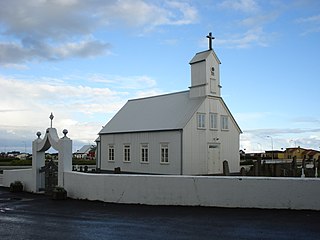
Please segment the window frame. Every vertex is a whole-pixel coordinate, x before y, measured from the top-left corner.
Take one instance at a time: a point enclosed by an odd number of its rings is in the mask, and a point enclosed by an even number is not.
[[[114,162],[115,160],[115,145],[113,144],[108,144],[108,161],[110,162]]]
[[[123,147],[123,162],[128,163],[132,162],[131,161],[131,145],[129,144],[124,144]]]
[[[197,113],[197,129],[206,129],[206,113],[199,113],[201,112]]]
[[[140,163],[147,164],[149,163],[149,157],[150,153],[149,148],[149,144],[147,143],[141,143],[140,146]]]
[[[160,164],[167,164],[171,163],[169,161],[169,143],[160,143]]]
[[[221,130],[226,131],[230,130],[229,129],[229,119],[228,115],[221,115]]]
[[[218,130],[218,113],[210,112],[209,115],[209,129],[214,130]]]

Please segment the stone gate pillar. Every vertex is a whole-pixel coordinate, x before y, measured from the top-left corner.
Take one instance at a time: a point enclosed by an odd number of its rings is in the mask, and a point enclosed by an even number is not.
[[[65,135],[69,132],[65,129],[63,130],[64,138],[63,136],[60,140],[59,138],[59,145],[58,162],[58,185],[62,187],[64,187],[64,172],[71,171],[72,171],[72,140]]]
[[[39,149],[39,145],[41,145],[43,140],[40,138],[41,134],[42,133],[38,132],[37,133],[38,138],[33,141],[32,144],[32,182],[31,191],[34,192],[39,192],[39,189],[41,185],[41,181],[40,168],[45,165],[45,151],[36,151]]]

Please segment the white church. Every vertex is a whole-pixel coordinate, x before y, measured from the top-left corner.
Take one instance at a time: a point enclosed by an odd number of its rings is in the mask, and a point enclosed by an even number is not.
[[[129,100],[109,122],[102,129],[97,140],[97,166],[102,170],[113,171],[118,168],[123,172],[136,173],[182,175],[200,175],[221,174],[223,170],[223,161],[228,160],[230,172],[240,172],[239,139],[241,130],[221,96],[220,73],[219,68],[220,62],[212,47],[212,37],[211,33],[207,36],[209,40],[209,50],[197,53],[190,61],[191,69],[191,85],[187,91],[178,92],[162,95]]]

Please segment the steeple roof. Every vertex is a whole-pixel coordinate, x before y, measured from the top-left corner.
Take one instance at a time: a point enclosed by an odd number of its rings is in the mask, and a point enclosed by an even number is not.
[[[193,64],[198,62],[205,61],[212,52],[213,55],[216,59],[219,64],[221,64],[221,63],[217,56],[213,50],[207,50],[202,52],[196,53],[196,54],[191,60],[189,63],[189,64]]]

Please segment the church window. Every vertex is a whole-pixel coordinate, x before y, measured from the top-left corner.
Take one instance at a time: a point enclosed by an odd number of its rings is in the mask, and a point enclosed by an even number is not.
[[[141,163],[148,163],[149,161],[149,145],[147,144],[141,144]]]
[[[164,164],[169,163],[169,144],[165,143],[161,143],[160,148],[160,163]]]
[[[224,115],[222,115],[221,118],[221,129],[224,130],[228,130],[229,129],[228,126],[228,116]]]
[[[114,161],[115,160],[114,157],[115,156],[114,151],[114,145],[108,145],[108,161]]]
[[[218,129],[218,114],[216,113],[210,113],[209,118],[210,124],[209,122],[210,126],[210,129]]]
[[[204,113],[198,113],[197,116],[197,128],[200,129],[205,129],[205,120],[206,114]]]
[[[130,145],[126,144],[125,146],[124,144],[124,148],[123,150],[124,156],[123,161],[125,162],[129,162],[131,161],[130,150]]]

